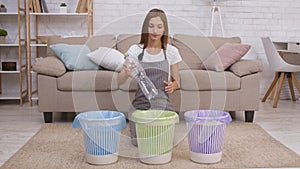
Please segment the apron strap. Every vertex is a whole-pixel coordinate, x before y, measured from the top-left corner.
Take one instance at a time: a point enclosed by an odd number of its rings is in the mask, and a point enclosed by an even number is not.
[[[138,56],[138,60],[141,61],[142,61],[144,55],[144,51],[145,49],[143,47],[142,54],[141,52]]]

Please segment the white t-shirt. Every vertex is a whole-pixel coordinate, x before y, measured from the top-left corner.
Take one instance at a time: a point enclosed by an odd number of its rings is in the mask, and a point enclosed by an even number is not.
[[[180,62],[182,59],[179,53],[177,48],[173,46],[168,44],[167,46],[166,55],[169,65],[172,65]],[[161,52],[155,55],[149,54],[145,49],[144,51],[144,56],[142,61],[145,62],[154,62],[163,61],[165,58],[163,51],[164,50],[159,51]],[[138,59],[138,55],[143,52],[143,45],[139,45],[135,44],[130,47],[127,52],[128,56],[128,57],[132,57],[136,59]]]

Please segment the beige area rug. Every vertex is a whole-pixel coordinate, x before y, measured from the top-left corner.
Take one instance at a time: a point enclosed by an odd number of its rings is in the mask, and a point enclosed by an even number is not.
[[[72,129],[71,123],[63,124],[59,123],[55,124],[44,124],[37,134],[33,137],[13,156],[2,166],[2,169],[55,169],[90,169],[109,168],[113,169],[118,168],[167,168],[171,169],[180,168],[265,168],[296,167],[300,167],[300,156],[295,153],[273,138],[259,126],[251,123],[233,122],[226,126],[225,136],[222,159],[220,163],[210,165],[194,163],[189,158],[189,152],[187,138],[185,136],[184,122],[176,126],[175,142],[178,143],[174,148],[171,162],[163,165],[149,165],[141,163],[138,158],[130,158],[137,154],[137,148],[131,145],[129,138],[125,135],[129,134],[128,129],[124,131],[121,139],[120,154],[118,162],[109,165],[101,166],[97,166],[91,165],[85,162],[85,154],[81,129]]]

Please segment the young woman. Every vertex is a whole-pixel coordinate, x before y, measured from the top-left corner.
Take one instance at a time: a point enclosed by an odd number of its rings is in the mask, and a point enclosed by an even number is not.
[[[172,111],[173,108],[169,100],[169,95],[179,88],[179,74],[178,70],[179,68],[178,63],[182,60],[180,55],[178,51],[175,47],[168,44],[168,27],[167,18],[165,12],[159,9],[152,9],[147,14],[143,23],[141,37],[139,44],[132,45],[127,52],[129,57],[137,59],[144,69],[146,74],[156,87],[158,90],[158,94],[155,98],[148,100],[139,87],[136,93],[135,98],[132,103],[133,107],[129,113],[129,119],[131,118],[131,114],[136,110],[147,110],[151,109],[160,110],[168,110]],[[124,64],[123,68],[119,74],[118,80],[120,84],[124,82],[128,77],[132,77],[131,73],[131,69]],[[136,136],[134,123],[130,121],[130,125],[132,141],[133,145],[137,145],[136,140]]]

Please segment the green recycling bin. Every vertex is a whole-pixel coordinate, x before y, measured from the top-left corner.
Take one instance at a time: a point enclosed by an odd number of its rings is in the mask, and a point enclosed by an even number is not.
[[[135,124],[136,128],[139,156],[141,162],[149,164],[163,164],[171,161],[174,135],[175,123],[179,123],[179,118],[176,112],[161,110],[138,110],[132,113],[132,119]]]

